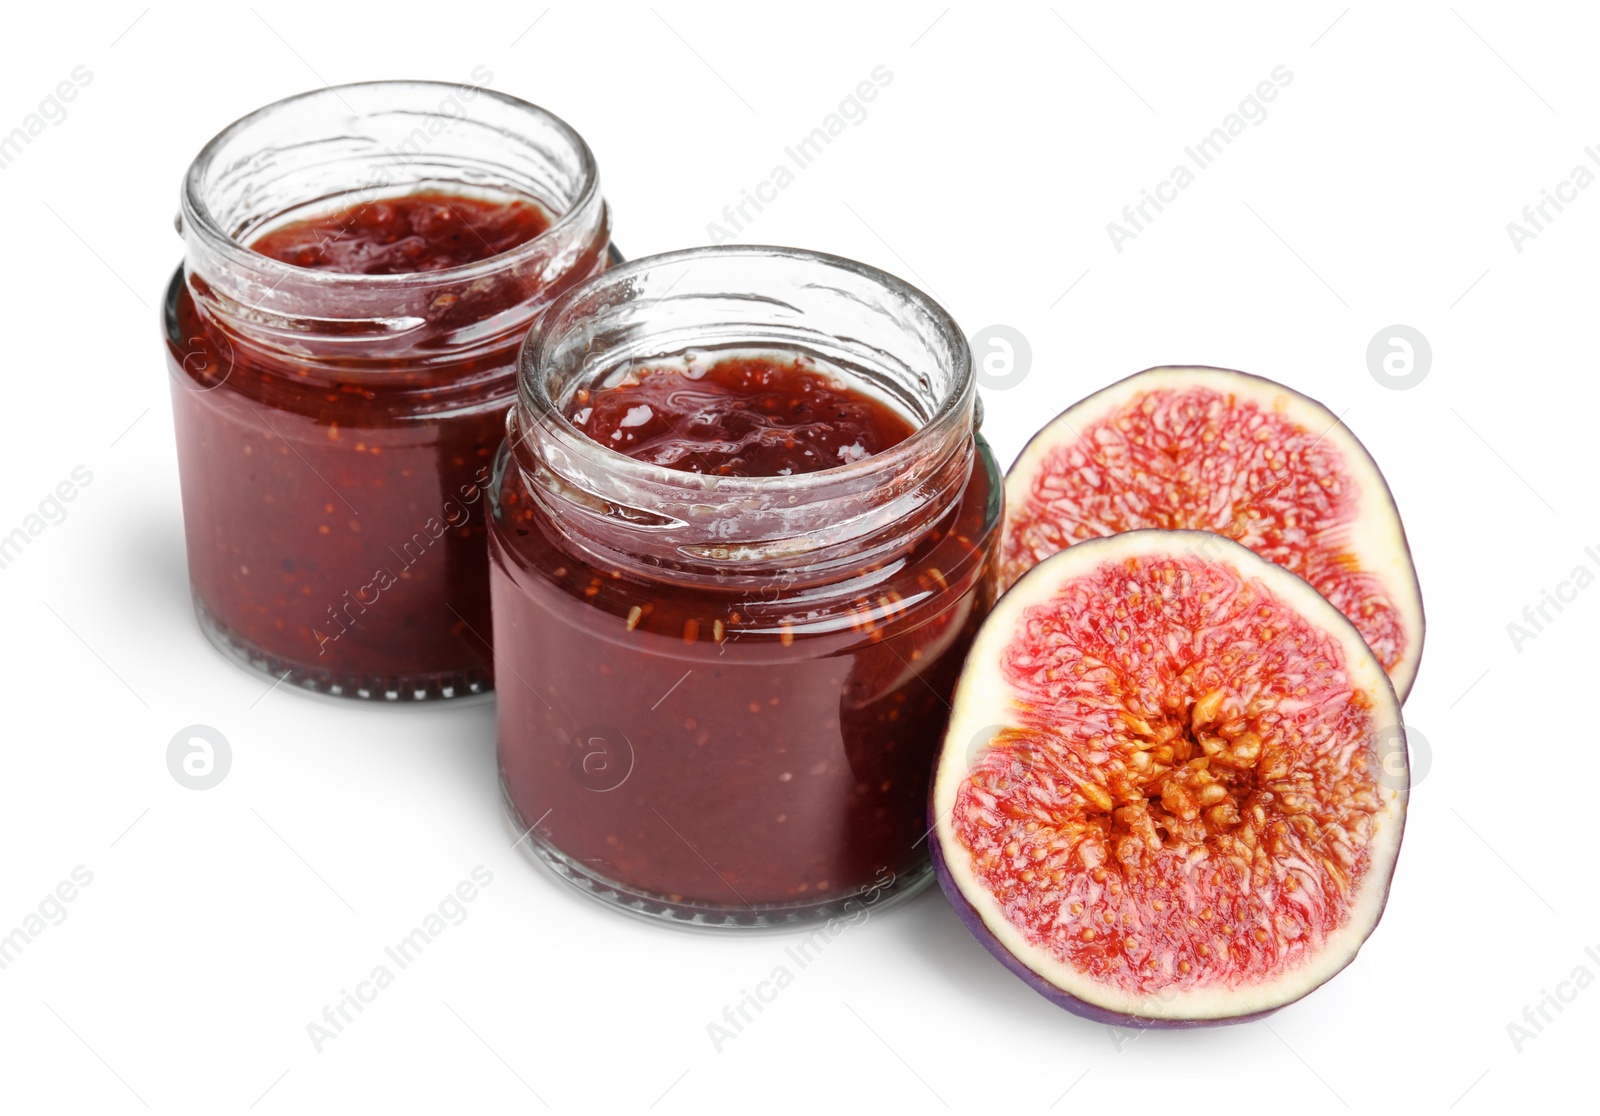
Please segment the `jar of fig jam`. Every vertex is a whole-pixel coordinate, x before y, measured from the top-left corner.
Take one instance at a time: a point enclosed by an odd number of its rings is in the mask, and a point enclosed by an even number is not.
[[[608,264],[609,222],[592,153],[574,129],[541,108],[480,87],[423,82],[383,82],[329,88],[269,105],[229,126],[205,147],[186,174],[179,221],[186,254],[163,305],[192,591],[201,627],[219,649],[297,687],[339,696],[394,700],[448,698],[486,691],[492,684],[484,495],[516,382],[516,352],[525,333],[557,296]]]
[[[978,431],[969,350],[952,318],[926,295],[891,276],[850,260],[784,248],[719,246],[641,259],[611,269],[559,299],[522,348],[520,390],[492,486],[490,537],[501,783],[521,843],[563,878],[602,900],[656,920],[717,927],[765,927],[849,917],[913,893],[929,876],[925,837],[929,773],[962,659],[995,594],[991,570],[1003,495],[997,467]]]

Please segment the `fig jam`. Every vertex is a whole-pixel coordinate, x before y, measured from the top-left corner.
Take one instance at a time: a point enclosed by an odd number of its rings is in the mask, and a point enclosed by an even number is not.
[[[545,232],[552,222],[548,213],[530,201],[513,198],[493,200],[434,192],[420,192],[399,197],[364,202],[324,215],[293,221],[259,237],[251,244],[253,251],[298,267],[356,275],[388,275],[435,271],[476,263],[511,250]]]
[[[690,362],[681,367],[630,368],[595,391],[580,389],[568,416],[595,441],[634,458],[676,469],[725,476],[787,476],[815,471],[863,459],[904,440],[913,430],[906,418],[881,402],[853,391],[817,370],[805,357],[750,356]]]
[[[273,175],[252,188],[238,183],[236,171],[221,175],[208,200],[188,192],[183,220],[189,255],[168,294],[165,322],[192,588],[202,627],[218,647],[295,685],[341,696],[399,700],[457,697],[492,687],[484,496],[515,388],[515,354],[523,333],[556,294],[606,266],[604,203],[581,200],[558,236],[553,209],[515,190],[449,189],[436,183],[382,193],[359,189],[307,204],[281,198],[275,212],[223,221],[225,212],[270,191],[293,174]],[[380,83],[344,92],[359,107],[406,100]],[[500,101],[475,105],[513,120],[539,109]],[[465,140],[471,123],[458,118],[439,143]],[[377,112],[369,127],[380,138],[388,112]],[[328,127],[347,128],[335,103]]]
[[[635,913],[704,926],[746,927],[808,922],[913,892],[925,879],[928,779],[964,654],[995,596],[991,570],[1002,487],[991,454],[972,429],[970,369],[942,384],[966,409],[933,422],[860,385],[861,376],[813,353],[769,347],[628,362],[559,393],[528,390],[528,376],[551,376],[574,318],[605,317],[584,294],[597,285],[625,300],[617,270],[634,270],[641,301],[678,272],[646,259],[608,273],[565,298],[523,352],[524,393],[499,461],[490,528],[501,774],[512,818],[527,847],[572,884]],[[813,526],[770,531],[762,508]],[[770,248],[778,265],[832,259]],[[918,406],[937,407],[933,378]],[[761,268],[742,281],[760,291]],[[675,293],[692,291],[692,271]]]

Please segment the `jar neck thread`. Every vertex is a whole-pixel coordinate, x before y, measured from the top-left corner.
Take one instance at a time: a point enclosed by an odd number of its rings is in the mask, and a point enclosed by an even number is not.
[[[225,333],[233,347],[283,359],[314,375],[380,374],[393,367],[428,368],[512,355],[520,338],[561,293],[605,268],[610,226],[592,153],[574,129],[542,108],[476,85],[399,81],[362,83],[314,91],[268,105],[225,128],[198,154],[185,179],[179,222],[188,291],[202,319]],[[319,218],[417,192],[536,203],[552,219],[548,229],[503,253],[431,271],[367,274],[295,266],[250,248],[259,235],[301,217]]]
[[[787,248],[725,245],[633,260],[581,285],[555,303],[522,348],[519,402],[508,422],[510,456],[529,492],[560,535],[596,557],[600,566],[691,585],[756,587],[859,582],[915,546],[957,504],[973,468],[976,393],[967,343],[947,313],[922,292],[875,268],[842,258]],[[887,402],[915,424],[912,434],[856,461],[795,475],[741,476],[696,473],[630,457],[594,440],[568,416],[580,394],[631,368],[716,360],[716,353],[777,353],[828,371],[844,387]]]
[[[911,550],[957,507],[975,464],[976,450],[970,424],[937,436],[923,434],[924,445],[910,465],[836,481],[825,472],[783,478],[721,478],[680,472],[681,483],[656,486],[651,490],[597,483],[581,463],[585,450],[560,449],[547,431],[527,430],[517,408],[507,418],[507,446],[502,465],[516,469],[524,487],[546,517],[592,566],[625,570],[636,578],[669,580],[677,586],[784,589],[841,582],[887,567]]]

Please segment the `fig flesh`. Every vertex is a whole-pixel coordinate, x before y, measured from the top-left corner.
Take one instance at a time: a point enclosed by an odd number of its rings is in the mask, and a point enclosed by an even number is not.
[[[931,791],[934,864],[941,884],[968,928],[1008,967],[1060,1006],[1096,1020],[1136,1026],[1197,1026],[1257,1018],[1307,994],[1349,964],[1380,919],[1400,845],[1410,784],[1398,700],[1384,668],[1349,620],[1303,579],[1236,543],[1207,532],[1138,530],[1076,544],[1039,563],[1002,597],[978,633],[957,688]]]
[[[1000,574],[1001,587],[1010,585],[1042,558],[1086,539],[1140,528],[1195,529],[1221,533],[1306,579],[1351,620],[1381,660],[1403,702],[1415,677],[1423,643],[1424,619],[1420,592],[1401,520],[1385,481],[1365,448],[1328,408],[1271,380],[1217,368],[1169,367],[1146,370],[1095,393],[1057,417],[1034,437],[1008,472]]]

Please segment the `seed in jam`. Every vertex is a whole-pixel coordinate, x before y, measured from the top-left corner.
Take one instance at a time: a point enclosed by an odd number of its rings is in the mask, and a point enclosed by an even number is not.
[[[520,199],[485,200],[457,194],[422,192],[358,204],[326,215],[294,221],[264,234],[251,244],[252,250],[284,263],[315,270],[364,275],[388,275],[435,271],[480,262],[518,247],[545,232],[553,223],[547,212],[535,203]]]
[[[580,391],[568,407],[567,416],[593,440],[636,459],[682,471],[726,476],[765,477],[810,473],[862,460],[900,443],[913,433],[912,423],[887,404],[847,386],[802,354],[747,354],[668,365],[632,366],[612,373],[600,386]]]

